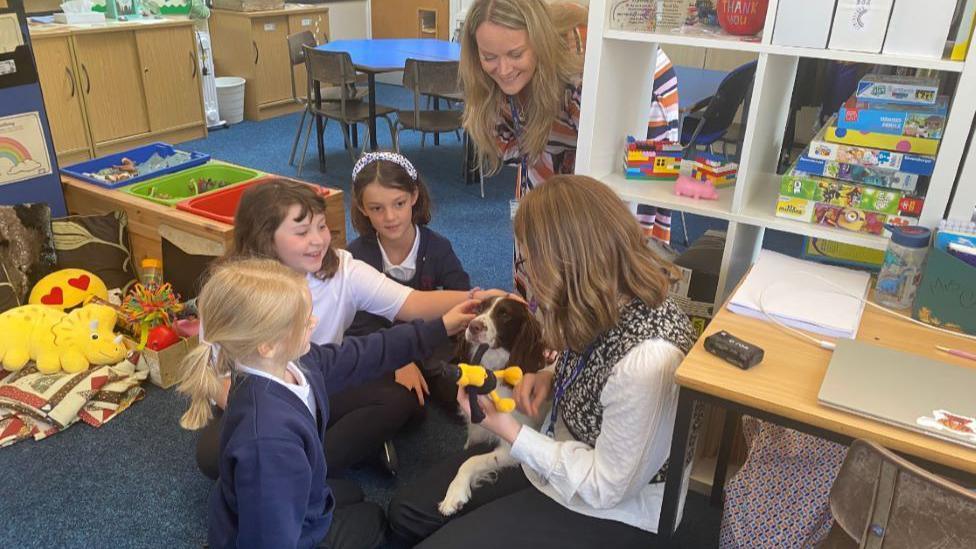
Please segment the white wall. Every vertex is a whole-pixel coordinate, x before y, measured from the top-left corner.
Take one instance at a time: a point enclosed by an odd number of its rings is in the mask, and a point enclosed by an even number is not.
[[[341,0],[339,1],[328,1],[321,4],[329,7],[329,40],[370,38],[369,24],[370,20],[369,13],[369,0]]]

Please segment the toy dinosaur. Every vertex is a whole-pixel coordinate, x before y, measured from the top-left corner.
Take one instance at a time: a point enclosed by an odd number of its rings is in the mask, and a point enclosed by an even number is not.
[[[450,379],[455,379],[458,386],[464,388],[468,394],[470,406],[472,423],[480,423],[486,417],[477,402],[478,395],[488,395],[498,411],[505,413],[513,412],[516,405],[514,399],[500,397],[496,391],[498,380],[502,380],[509,385],[514,386],[522,380],[523,372],[519,366],[511,366],[501,370],[488,370],[484,366],[461,363],[457,365],[449,364],[445,365],[445,375]]]
[[[0,315],[0,362],[6,370],[17,371],[24,367],[29,360],[35,360],[39,372],[47,374],[63,371],[73,373],[85,371],[91,364],[113,364],[123,360],[127,351],[122,342],[122,336],[112,333],[117,319],[115,310],[104,305],[90,304],[66,313],[45,305],[29,305],[13,308]]]

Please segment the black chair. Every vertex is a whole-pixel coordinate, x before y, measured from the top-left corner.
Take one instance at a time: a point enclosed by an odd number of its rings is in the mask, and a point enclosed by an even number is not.
[[[682,123],[680,142],[684,146],[686,157],[691,157],[698,146],[710,147],[717,142],[722,142],[724,151],[726,143],[738,141],[742,136],[730,132],[736,112],[746,99],[750,95],[757,65],[755,60],[737,68],[727,74],[718,87],[715,94],[700,101],[690,108]]]
[[[306,45],[303,47],[308,78],[307,96],[313,99],[316,86],[320,83],[327,83],[332,86],[338,86],[342,91],[338,101],[322,101],[320,106],[316,105],[314,100],[309,101],[309,112],[316,117],[323,117],[327,125],[328,120],[336,120],[344,126],[349,125],[362,124],[366,125],[366,134],[363,140],[364,150],[369,140],[369,105],[353,98],[357,75],[349,53],[326,51]],[[390,117],[397,109],[377,103],[375,112],[377,117],[386,119],[394,144],[397,140],[396,127]],[[348,134],[342,131],[346,148],[354,162],[357,154]],[[299,164],[299,176],[303,167],[312,125],[310,124],[305,137],[301,160]]]

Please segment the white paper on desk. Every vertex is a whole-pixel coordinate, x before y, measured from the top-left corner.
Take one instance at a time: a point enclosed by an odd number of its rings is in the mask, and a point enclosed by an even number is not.
[[[870,279],[867,273],[840,267],[830,266],[794,258],[768,250],[761,250],[758,260],[730,301],[728,307],[732,312],[766,320],[759,303],[760,295],[765,312],[787,325],[831,337],[855,338],[864,308],[864,303],[850,295],[866,298]]]

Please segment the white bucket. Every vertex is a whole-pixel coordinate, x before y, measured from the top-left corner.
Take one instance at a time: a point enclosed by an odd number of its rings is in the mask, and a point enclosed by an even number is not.
[[[238,77],[216,77],[216,90],[218,105],[219,116],[229,124],[234,124],[242,121],[244,116],[244,105],[245,79]]]

